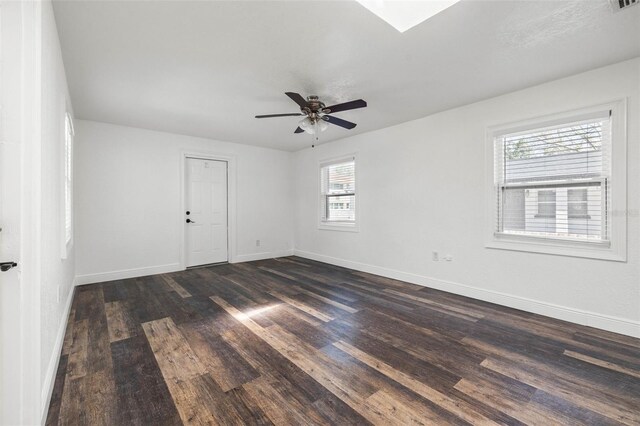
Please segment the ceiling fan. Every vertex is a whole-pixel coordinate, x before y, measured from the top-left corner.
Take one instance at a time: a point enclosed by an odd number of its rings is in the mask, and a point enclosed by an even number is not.
[[[294,133],[301,133],[306,132],[312,134],[316,134],[327,129],[329,123],[348,129],[356,128],[356,124],[327,114],[366,107],[367,103],[364,100],[360,99],[334,105],[328,107],[314,95],[308,96],[306,100],[300,94],[292,92],[286,92],[285,94],[300,106],[300,113],[292,113],[261,115],[256,115],[255,118],[265,118],[295,116],[306,116],[299,123]]]

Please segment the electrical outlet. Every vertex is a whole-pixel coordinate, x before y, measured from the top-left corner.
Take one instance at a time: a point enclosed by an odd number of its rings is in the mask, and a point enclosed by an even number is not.
[[[444,260],[448,262],[451,262],[453,260],[453,256],[451,255],[445,255],[447,256],[443,257],[443,261]]]
[[[261,242],[258,238],[258,240],[256,240],[256,247],[260,247],[261,246]]]
[[[437,251],[433,251],[432,254],[432,261],[439,261],[439,253]]]

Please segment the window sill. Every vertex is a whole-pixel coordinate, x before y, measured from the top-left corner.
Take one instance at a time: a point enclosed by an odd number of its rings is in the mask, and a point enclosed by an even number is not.
[[[549,238],[544,239],[539,237],[521,235],[495,234],[492,239],[485,244],[486,248],[546,254],[564,256],[596,259],[622,262],[626,262],[626,254],[618,252],[610,242],[602,242],[596,241],[592,242]]]
[[[359,228],[356,223],[334,222],[336,223],[328,222],[321,222],[318,226],[318,230],[340,231],[345,232],[359,232]]]

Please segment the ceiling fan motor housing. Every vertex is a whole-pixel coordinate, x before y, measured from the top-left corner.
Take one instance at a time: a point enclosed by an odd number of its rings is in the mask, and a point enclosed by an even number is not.
[[[318,96],[314,95],[307,96],[307,106],[300,109],[311,119],[312,123],[319,119],[322,112],[326,105],[320,101]]]
[[[323,103],[319,101],[319,97],[315,95],[311,95],[307,97],[307,101],[309,105],[316,105],[325,107]]]

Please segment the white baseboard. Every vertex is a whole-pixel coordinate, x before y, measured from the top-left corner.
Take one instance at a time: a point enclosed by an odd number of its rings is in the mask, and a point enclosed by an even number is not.
[[[128,269],[113,271],[90,274],[85,274],[76,276],[76,284],[80,285],[132,278],[178,271],[185,269],[180,263],[173,263],[171,264],[161,265],[139,268]],[[230,263],[237,263],[281,257],[293,255],[294,251],[292,249],[280,251],[256,253],[236,256]]]
[[[504,293],[494,291],[406,272],[396,270],[333,257],[315,253],[298,250],[294,250],[294,254],[301,257],[369,273],[407,282],[509,307],[566,321],[640,338],[640,321],[636,321],[558,305]]]
[[[73,280],[65,305],[60,323],[54,344],[53,350],[47,368],[41,394],[41,424],[45,424],[52,394],[54,388],[56,375],[59,363],[70,311],[76,286],[76,279]]]
[[[249,254],[241,255],[237,255],[231,263],[239,263],[266,259],[270,259],[278,257],[293,256],[294,252],[293,248],[288,250],[279,251],[271,252],[265,252]]]
[[[121,270],[106,272],[80,275],[76,276],[76,285],[80,285],[132,278],[165,273],[178,271],[183,269],[179,263],[171,263],[173,264],[160,265],[148,267]]]

